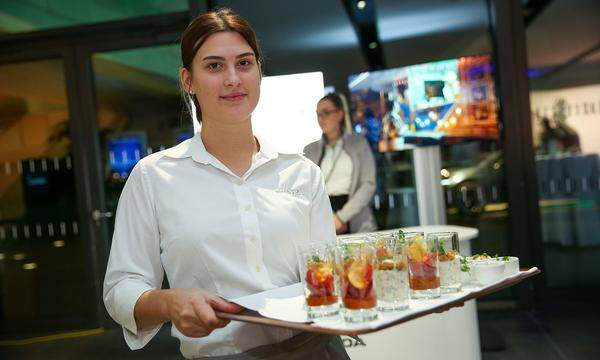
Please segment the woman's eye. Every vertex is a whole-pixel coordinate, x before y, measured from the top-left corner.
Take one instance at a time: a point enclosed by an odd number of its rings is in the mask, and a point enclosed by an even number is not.
[[[244,59],[239,62],[239,64],[240,66],[245,67],[249,66],[253,64],[252,61],[251,61],[247,59]]]
[[[219,63],[211,63],[206,66],[209,71],[216,71],[220,69],[221,68],[221,64]]]

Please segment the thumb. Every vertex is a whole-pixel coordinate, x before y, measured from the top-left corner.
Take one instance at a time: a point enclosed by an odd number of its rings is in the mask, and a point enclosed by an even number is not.
[[[245,309],[241,306],[236,304],[228,301],[218,296],[211,296],[209,299],[209,303],[212,308],[216,311],[231,313],[239,313]]]

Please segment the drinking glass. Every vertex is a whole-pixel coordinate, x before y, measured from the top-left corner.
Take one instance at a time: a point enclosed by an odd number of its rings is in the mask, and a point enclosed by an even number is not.
[[[364,235],[363,239],[339,242],[336,249],[336,265],[340,280],[340,294],[342,301],[344,319],[349,322],[363,322],[373,320],[377,318],[377,299],[374,281],[373,272],[375,261],[375,250],[369,238]]]
[[[428,236],[437,238],[438,244],[439,273],[440,277],[440,288],[443,293],[449,293],[461,291],[461,269],[458,234],[455,232],[436,232],[428,234]]]
[[[375,275],[375,285],[378,302],[378,307],[380,311],[394,311],[408,308],[409,304],[409,294],[410,292],[408,283],[407,248],[406,244],[398,232],[377,233],[371,236],[375,249],[376,254]]]
[[[438,245],[437,237],[428,235],[425,239],[423,232],[417,232],[415,233],[405,233],[405,239],[408,246],[407,255],[409,267],[409,285],[411,289],[411,298],[421,298],[423,299],[436,298],[440,296],[440,285],[438,253]]]
[[[339,313],[339,307],[337,282],[335,271],[335,249],[333,244],[325,243],[314,243],[302,244],[297,246],[297,251],[299,258],[300,273],[302,277],[307,310],[309,318],[321,318],[335,315]]]

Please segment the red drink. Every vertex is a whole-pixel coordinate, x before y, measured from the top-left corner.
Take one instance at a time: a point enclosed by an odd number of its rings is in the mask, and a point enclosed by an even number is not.
[[[330,305],[335,303],[339,300],[335,294],[335,290],[333,268],[330,264],[322,262],[314,262],[307,264],[306,283],[306,287],[308,291],[308,295],[306,296],[307,306],[315,306]]]
[[[373,268],[367,259],[357,259],[353,261],[349,261],[344,264],[344,269],[342,278],[342,285],[341,289],[344,305],[347,309],[357,310],[362,309],[369,309],[377,306],[377,299],[373,285]]]

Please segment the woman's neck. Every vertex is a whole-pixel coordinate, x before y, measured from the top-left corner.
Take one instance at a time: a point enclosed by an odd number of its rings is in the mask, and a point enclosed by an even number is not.
[[[234,124],[219,122],[217,119],[212,121],[203,121],[201,132],[201,138],[207,151],[214,156],[238,176],[241,176],[251,167],[253,155],[257,153],[258,149],[258,144],[252,132],[251,120]]]
[[[332,145],[336,143],[342,136],[342,132],[340,131],[335,132],[330,134],[325,134],[325,137],[327,141],[328,145]]]

